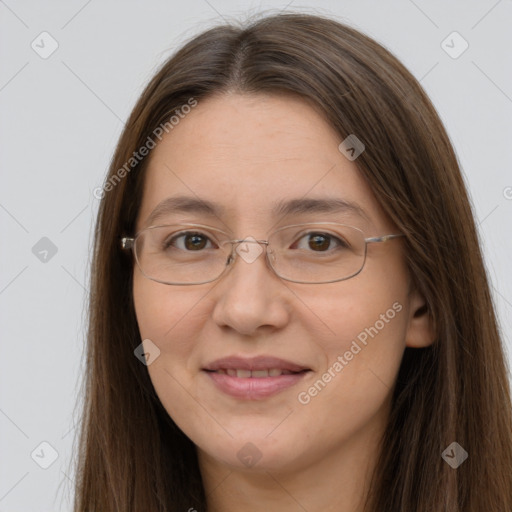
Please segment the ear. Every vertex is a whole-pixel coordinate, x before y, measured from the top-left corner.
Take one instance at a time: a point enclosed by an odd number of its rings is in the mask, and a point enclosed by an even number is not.
[[[431,313],[427,303],[423,297],[417,289],[412,289],[409,295],[409,316],[406,337],[406,346],[413,348],[423,348],[429,346],[434,342],[435,338]]]

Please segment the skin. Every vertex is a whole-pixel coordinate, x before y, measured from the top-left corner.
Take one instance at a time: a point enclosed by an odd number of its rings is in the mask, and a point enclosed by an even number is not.
[[[250,264],[239,257],[228,273],[216,282],[191,286],[164,285],[148,279],[134,266],[134,301],[141,338],[153,341],[161,353],[147,368],[158,396],[171,417],[197,447],[200,468],[208,498],[209,511],[360,511],[389,413],[391,395],[405,346],[424,347],[433,341],[428,315],[423,312],[424,300],[412,287],[404,259],[403,238],[380,244],[369,244],[364,271],[349,280],[328,284],[300,284],[281,280],[268,268],[263,254]],[[232,229],[235,238],[266,239],[269,230],[281,225],[305,222],[344,222],[363,229],[367,237],[399,232],[384,214],[356,166],[337,149],[342,139],[310,104],[296,97],[230,94],[203,99],[152,151],[145,181],[143,199],[137,221],[137,231],[147,226],[148,217],[161,200],[183,194],[220,203],[226,210],[216,218],[197,213],[182,213],[161,219],[158,223],[191,222]],[[262,400],[236,399],[219,391],[201,369],[212,360],[229,355],[245,356],[270,355],[302,364],[311,370],[298,385]],[[271,216],[270,210],[276,201],[299,198],[337,197],[357,203],[366,213],[368,220],[353,214],[309,214],[282,219]],[[308,404],[299,403],[298,393],[309,389],[365,329],[373,325],[397,302],[403,307]],[[262,457],[254,466],[245,465],[236,455],[251,442]]]

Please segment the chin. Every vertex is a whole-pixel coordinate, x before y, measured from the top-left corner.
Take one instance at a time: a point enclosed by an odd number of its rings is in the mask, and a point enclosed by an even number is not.
[[[274,472],[281,472],[289,470],[296,470],[300,458],[304,457],[303,447],[299,437],[295,438],[291,433],[284,430],[279,435],[275,433],[268,435],[273,429],[265,429],[264,433],[254,428],[251,432],[246,431],[215,445],[202,442],[199,447],[208,457],[222,463],[231,469],[244,470],[255,472],[265,471]]]

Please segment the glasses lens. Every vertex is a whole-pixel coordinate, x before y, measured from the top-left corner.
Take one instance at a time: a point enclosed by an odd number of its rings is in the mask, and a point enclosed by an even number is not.
[[[282,278],[304,283],[322,283],[346,279],[359,273],[363,266],[365,259],[366,245],[364,235],[358,228],[332,223],[289,226],[276,231],[269,239],[270,261],[277,274]]]
[[[193,226],[174,225],[148,228],[140,233],[136,240],[135,247],[135,253],[138,265],[144,275],[149,278],[163,283],[174,284],[197,284],[206,282],[216,279],[224,270],[229,254],[220,242],[221,234],[212,230]]]

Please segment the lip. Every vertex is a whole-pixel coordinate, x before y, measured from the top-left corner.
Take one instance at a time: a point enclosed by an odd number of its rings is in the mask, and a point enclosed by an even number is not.
[[[244,358],[232,356],[216,360],[203,368],[203,372],[210,378],[219,390],[233,397],[246,400],[259,400],[272,396],[293,386],[302,380],[311,370],[303,365],[270,356],[263,356],[252,358]],[[228,375],[224,373],[216,373],[216,371],[229,369],[250,370],[278,369],[294,373],[270,377],[250,377],[246,378]]]

